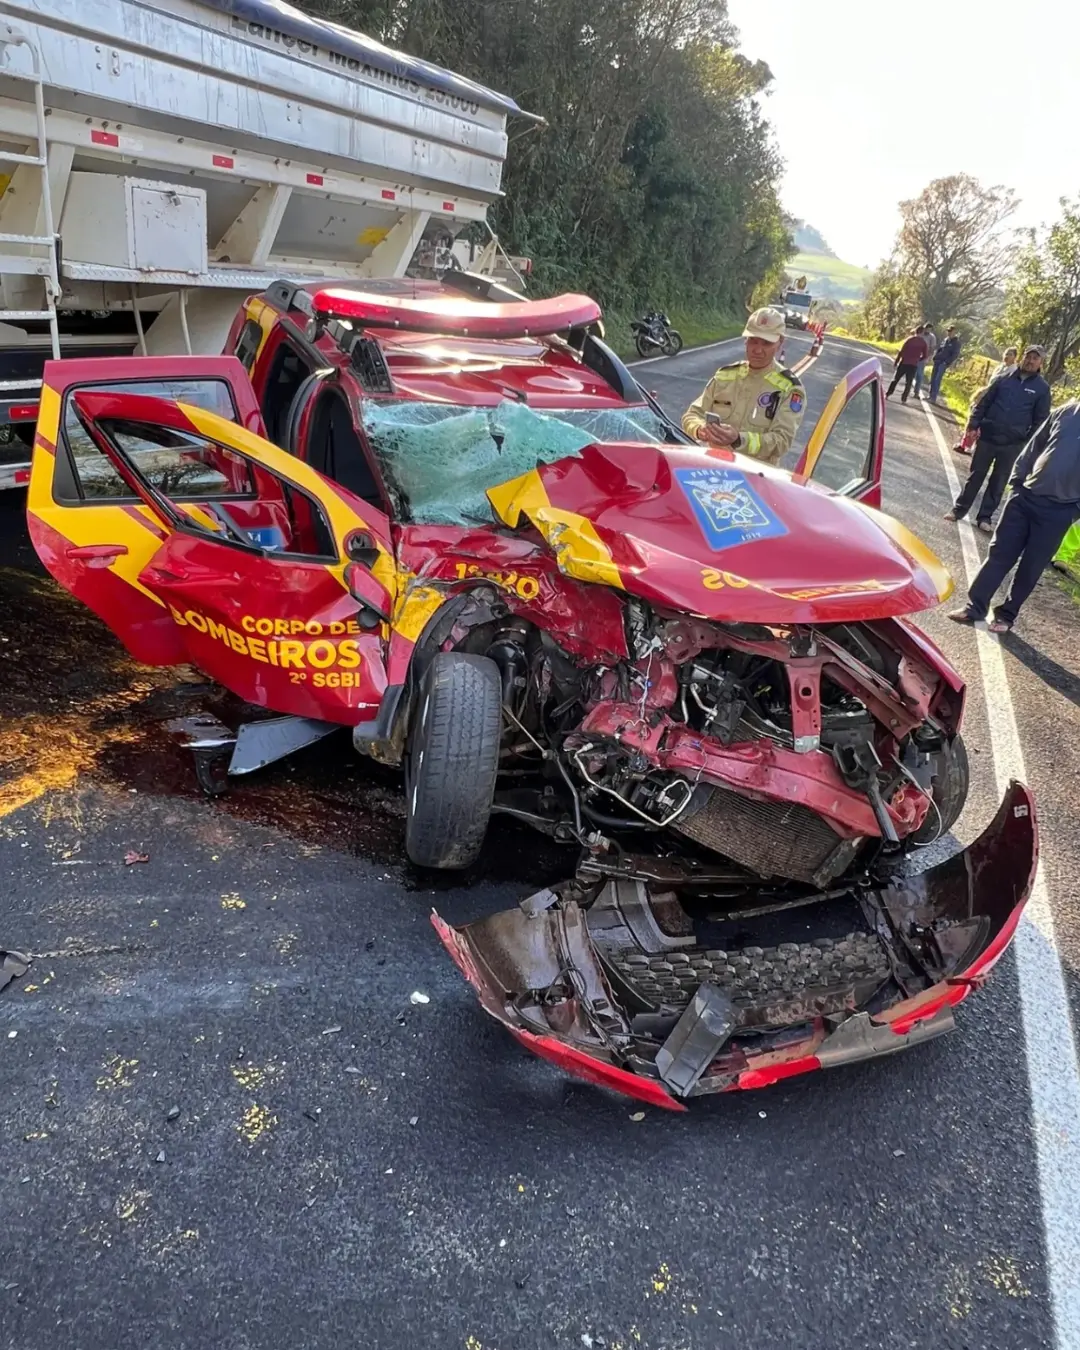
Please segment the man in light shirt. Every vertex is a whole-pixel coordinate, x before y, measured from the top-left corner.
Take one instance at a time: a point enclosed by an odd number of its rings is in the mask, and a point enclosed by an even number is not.
[[[932,363],[938,345],[938,341],[932,323],[926,323],[923,330],[923,336],[928,349],[926,360]],[[916,398],[920,397],[925,370],[925,361],[917,365],[915,380],[914,391]]]
[[[1001,362],[991,375],[990,383],[1004,375],[1011,375],[1017,368],[1019,361],[1019,352],[1017,346],[1009,346],[1004,350]]]

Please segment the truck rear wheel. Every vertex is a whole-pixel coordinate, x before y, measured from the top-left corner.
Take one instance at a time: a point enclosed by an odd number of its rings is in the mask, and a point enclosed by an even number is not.
[[[406,749],[406,784],[407,800],[406,851],[411,861],[422,867],[461,870],[479,857],[489,821],[498,768],[501,733],[501,681],[497,665],[486,657],[451,652],[437,654],[425,674]]]

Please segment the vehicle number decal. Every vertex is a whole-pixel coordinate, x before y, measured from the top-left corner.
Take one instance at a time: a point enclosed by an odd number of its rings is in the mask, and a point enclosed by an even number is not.
[[[719,467],[676,469],[675,476],[691,507],[707,542],[715,552],[764,539],[782,537],[788,533],[788,529],[762,499],[742,471]]]
[[[521,576],[514,571],[507,572],[487,571],[477,565],[459,562],[454,565],[457,578],[462,580],[472,577],[482,578],[492,582],[504,589],[512,591],[523,601],[530,602],[538,596],[540,589],[539,581],[535,577]]]

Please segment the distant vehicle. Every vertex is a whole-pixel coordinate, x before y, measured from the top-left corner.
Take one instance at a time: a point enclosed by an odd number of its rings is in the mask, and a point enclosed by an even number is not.
[[[635,343],[639,356],[646,357],[652,354],[657,354],[674,356],[682,349],[683,341],[681,334],[672,326],[666,313],[655,311],[645,314],[642,320],[632,322],[631,329],[635,337]]]
[[[808,327],[813,305],[813,298],[808,291],[799,289],[790,289],[784,293],[782,304],[785,317],[785,322],[788,327],[804,330]]]

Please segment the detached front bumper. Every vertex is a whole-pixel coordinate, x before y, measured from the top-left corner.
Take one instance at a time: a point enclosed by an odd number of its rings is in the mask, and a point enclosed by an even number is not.
[[[990,826],[969,848],[931,869],[857,894],[865,924],[841,938],[823,937],[768,949],[752,945],[704,948],[688,926],[671,923],[672,896],[650,894],[645,882],[608,881],[586,907],[545,891],[518,907],[456,929],[432,913],[438,935],[487,1010],[530,1050],[576,1076],[656,1106],[679,1111],[689,1096],[761,1087],[801,1073],[896,1052],[953,1029],[953,1008],[983,983],[1012,940],[1034,881],[1039,846],[1034,804],[1027,787],[1013,782]]]

